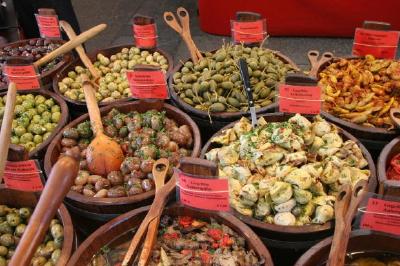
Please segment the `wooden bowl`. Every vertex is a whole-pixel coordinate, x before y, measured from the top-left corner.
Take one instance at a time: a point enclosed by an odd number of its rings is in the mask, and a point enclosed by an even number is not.
[[[47,90],[43,89],[39,90],[29,91],[30,90],[16,92],[21,95],[25,94],[42,95],[48,98],[53,98],[56,103],[60,106],[61,110],[61,117],[56,128],[55,128],[50,136],[46,140],[28,154],[30,158],[42,159],[45,153],[48,146],[59,131],[65,126],[69,119],[69,113],[68,108],[64,100],[56,94]],[[7,92],[0,93],[0,97],[3,97]]]
[[[205,142],[209,137],[217,131],[231,122],[239,119],[243,116],[249,116],[251,113],[242,111],[236,112],[214,112],[210,113],[197,109],[183,101],[178,95],[175,91],[173,87],[173,74],[179,71],[183,66],[185,62],[191,60],[189,57],[188,59],[175,66],[168,80],[170,96],[173,103],[175,105],[188,114],[192,117],[199,126],[202,132],[201,132]],[[299,70],[298,66],[294,63],[291,59],[277,51],[274,51],[274,54],[282,61],[292,66],[295,70]],[[278,105],[275,101],[273,103],[265,107],[260,108],[255,111],[258,114],[273,112],[277,109]],[[212,53],[217,50],[213,50]]]
[[[150,206],[145,206],[126,213],[112,220],[98,229],[84,241],[73,255],[67,265],[87,265],[92,260],[93,256],[99,252],[101,248],[125,233],[129,230],[139,226]],[[219,212],[208,212],[191,209],[175,204],[164,210],[164,214],[175,216],[183,215],[184,216],[191,216],[197,218],[206,219],[211,217],[220,222],[228,226],[240,235],[245,238],[247,245],[250,249],[253,249],[259,258],[263,258],[265,262],[261,265],[269,266],[274,264],[268,251],[256,234],[247,226],[229,213]]]
[[[81,114],[87,113],[86,102],[82,101],[73,100],[63,95],[59,90],[58,83],[65,77],[67,77],[68,72],[74,70],[76,66],[83,66],[83,64],[79,57],[58,72],[55,76],[53,80],[53,87],[55,92],[66,101],[73,111]],[[128,44],[115,46],[109,48],[96,50],[95,52],[88,54],[88,56],[93,63],[97,60],[97,54],[100,53],[107,57],[109,57],[121,51],[123,48],[134,47],[134,44]],[[157,48],[158,49],[140,49],[145,50],[152,52],[158,52],[162,55],[167,59],[168,63],[167,78],[169,73],[173,67],[173,59],[169,54],[162,50]],[[99,106],[102,107],[117,103],[121,103],[133,100],[133,98],[124,98],[115,101],[109,102],[98,102]]]
[[[62,55],[62,60],[58,63],[49,71],[47,71],[41,74],[40,77],[42,84],[42,88],[47,89],[51,87],[51,85],[53,78],[59,71],[61,69],[69,63],[70,63],[73,58],[73,54],[70,52]],[[26,39],[18,41],[12,43],[8,43],[0,47],[1,48],[8,47],[12,47],[12,48],[27,44],[28,42],[32,40],[36,41],[43,38],[34,38],[32,39]],[[55,40],[50,40],[54,43],[63,44],[67,41],[54,39]],[[7,90],[7,87],[0,87],[0,91],[2,91]]]
[[[120,214],[144,205],[150,203],[155,194],[154,190],[127,197],[113,198],[100,198],[88,197],[74,191],[70,191],[67,195],[66,199],[67,203],[84,210],[90,212],[105,214]],[[196,124],[192,121],[190,117],[178,109],[168,104],[164,104],[157,106],[149,102],[136,101],[122,104],[115,103],[100,109],[102,115],[106,115],[113,107],[124,113],[132,111],[144,112],[151,109],[161,110],[166,112],[166,116],[175,120],[178,125],[187,125],[191,128],[194,142],[191,157],[199,157],[201,147],[199,130]],[[61,146],[60,142],[62,138],[62,133],[64,129],[73,127],[82,122],[89,119],[88,114],[86,114],[76,119],[70,123],[56,136],[47,150],[44,162],[44,167],[47,175],[49,174],[52,167],[60,156]]]
[[[309,240],[313,237],[318,237],[332,231],[333,229],[333,221],[331,221],[321,225],[313,224],[302,226],[285,226],[266,223],[263,222],[251,217],[242,215],[233,209],[232,211],[234,215],[249,225],[263,232],[269,236],[274,236],[289,241],[289,240],[298,241],[301,239],[305,239]],[[376,171],[373,159],[366,148],[356,138],[346,131],[340,128],[338,128],[340,134],[344,140],[352,140],[359,146],[364,156],[368,162],[368,166],[371,173],[368,186],[368,191],[374,192],[377,184],[376,177]],[[291,115],[279,113],[272,113],[270,114],[266,114],[260,115],[268,122],[278,122],[287,121],[291,116]],[[200,158],[205,158],[205,154],[210,150],[217,147],[217,145],[208,141],[203,148],[201,152]],[[221,135],[222,131],[229,128],[231,128],[239,121],[235,121],[218,131],[213,137]]]
[[[400,181],[394,180],[388,180],[386,173],[390,165],[390,162],[394,156],[400,153],[400,137],[396,137],[396,138],[389,142],[384,148],[379,156],[377,166],[377,170],[379,186],[379,194],[386,195],[395,196],[400,197]]]
[[[347,250],[347,254],[361,253],[365,253],[367,257],[369,253],[375,254],[378,252],[399,254],[400,238],[395,236],[383,233],[375,232],[367,230],[356,230],[351,233]],[[295,266],[320,266],[324,265],[328,258],[331,246],[332,241],[332,237],[329,237],[314,246],[309,250],[296,262]]]
[[[58,208],[57,218],[62,222],[64,230],[64,240],[62,249],[60,257],[57,265],[64,265],[66,264],[75,248],[75,238],[73,226],[71,218],[67,210],[64,205],[61,205],[59,209]],[[35,193],[13,190],[7,188],[6,189],[4,185],[0,185],[0,204],[4,204],[8,206],[17,208],[24,207],[29,207],[34,208],[38,201],[38,197]]]
[[[323,111],[321,115],[331,122],[338,125],[359,139],[368,149],[372,153],[377,157],[382,148],[392,139],[399,135],[400,131],[398,129],[390,130],[383,128],[373,128],[364,126],[344,120],[331,114],[327,112]],[[330,60],[319,66],[317,74],[317,78],[319,81],[319,73],[321,72],[331,64],[340,60],[340,58],[334,58]],[[345,59],[355,59],[358,57],[345,57]]]

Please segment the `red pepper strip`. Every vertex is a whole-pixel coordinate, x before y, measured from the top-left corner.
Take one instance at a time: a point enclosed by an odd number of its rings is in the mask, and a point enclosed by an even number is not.
[[[179,237],[178,233],[174,232],[176,233],[164,233],[163,237],[165,238],[163,239],[178,239]]]
[[[222,239],[222,230],[218,229],[214,229],[210,228],[212,229],[208,229],[207,234],[209,236],[215,240],[218,241],[221,239]]]
[[[390,163],[391,167],[390,166],[387,172],[388,179],[395,180],[400,180],[400,154],[398,154],[392,158]]]
[[[212,244],[212,246],[215,250],[216,249],[219,247],[219,244],[215,242]]]
[[[221,245],[226,247],[229,246],[233,244],[233,240],[230,238],[228,234],[224,234],[223,238],[221,242]]]
[[[200,253],[202,263],[206,264],[210,264],[211,262],[211,258],[212,258],[208,251],[202,251],[201,254]]]
[[[179,220],[179,224],[183,227],[187,227],[191,225],[193,221],[193,218],[188,216],[182,216],[184,217],[180,217]]]

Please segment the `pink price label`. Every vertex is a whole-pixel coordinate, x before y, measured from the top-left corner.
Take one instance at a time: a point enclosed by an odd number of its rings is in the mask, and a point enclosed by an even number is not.
[[[384,232],[397,235],[400,235],[400,202],[388,201],[374,198],[370,198],[367,205],[366,210],[362,218],[360,225],[360,229],[367,229]]]
[[[180,171],[178,175],[179,179],[179,194],[181,203],[190,207],[207,210],[216,211],[229,211],[229,190],[228,179],[213,179],[189,176],[181,172]]]
[[[133,36],[135,41],[135,45],[139,48],[153,48],[157,46],[157,33],[156,26],[155,24],[141,25],[133,24],[132,26]]]
[[[231,28],[233,41],[237,43],[243,42],[244,43],[261,43],[264,39],[266,36],[266,24],[265,19],[261,19],[263,20],[251,21],[252,22],[232,21],[231,24]]]
[[[377,58],[394,59],[396,55],[399,39],[399,31],[388,31],[374,30],[361,28],[357,28],[355,32],[353,47],[352,51],[353,55],[358,56],[364,56],[370,54]]]
[[[132,95],[134,98],[143,99],[168,99],[168,91],[164,72],[160,71],[162,70],[156,71],[131,70],[126,72],[127,77]]]
[[[57,39],[61,38],[61,34],[59,24],[58,16],[56,15],[43,15],[35,14],[38,27],[40,32],[40,36],[43,38],[57,38]]]
[[[5,168],[4,175],[3,177],[6,187],[12,189],[24,191],[30,191],[34,192],[43,190],[43,184],[41,178],[41,172],[38,168],[36,162],[33,160],[24,161],[14,162],[7,161]]]
[[[14,82],[16,84],[17,90],[27,90],[38,89],[41,87],[40,84],[39,76],[36,70],[33,65],[5,65],[4,69],[4,73],[7,77],[10,82]]]
[[[279,111],[289,113],[312,114],[319,114],[321,110],[321,90],[319,86],[297,86],[291,85],[283,84],[279,86]]]

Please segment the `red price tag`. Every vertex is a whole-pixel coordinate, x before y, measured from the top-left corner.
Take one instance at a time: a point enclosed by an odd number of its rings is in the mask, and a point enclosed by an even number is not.
[[[229,190],[228,179],[213,179],[197,177],[188,176],[181,172],[177,175],[179,176],[180,199],[181,203],[190,207],[214,211],[229,211]]]
[[[279,111],[289,113],[312,114],[319,114],[321,110],[321,91],[320,87],[316,86],[298,86],[283,84],[279,86]]]
[[[16,85],[18,90],[25,90],[38,89],[41,87],[40,84],[39,76],[36,70],[33,65],[5,65],[4,68],[4,73],[8,78],[9,82],[14,82]]]
[[[237,43],[243,42],[244,43],[260,43],[265,39],[266,35],[266,22],[265,18],[260,20],[254,21],[232,21],[231,24],[232,37],[234,42]]]
[[[134,98],[145,99],[153,98],[154,99],[164,99],[168,98],[168,91],[164,72],[160,71],[162,70],[156,71],[131,70],[126,72],[127,77],[132,95]]]
[[[356,28],[352,52],[356,56],[364,56],[370,54],[378,58],[394,59],[396,55],[399,39],[399,31],[387,31],[375,30],[360,28]]]
[[[397,235],[400,235],[400,202],[388,201],[374,198],[370,198],[367,205],[366,210],[362,218],[360,225],[360,229],[369,229],[377,231],[380,231]]]
[[[61,34],[59,24],[58,16],[56,15],[41,15],[35,14],[40,33],[41,38],[61,38]]]
[[[35,160],[29,160],[25,161],[13,162],[7,161],[5,168],[4,175],[4,181],[7,188],[18,190],[27,191],[32,191],[34,192],[43,190],[43,186],[41,178],[41,172],[36,164]]]
[[[147,49],[156,47],[157,45],[157,34],[156,25],[154,24],[141,25],[133,24],[132,26],[133,36],[135,40],[135,45],[139,48],[147,48]]]

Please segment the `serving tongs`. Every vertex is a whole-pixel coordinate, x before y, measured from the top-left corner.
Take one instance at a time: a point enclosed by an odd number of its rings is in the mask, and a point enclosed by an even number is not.
[[[143,250],[139,260],[141,264],[138,265],[146,265],[154,244],[156,240],[158,224],[156,229],[155,225],[150,231],[150,225],[155,221],[159,220],[168,199],[168,196],[175,190],[176,180],[178,180],[176,170],[168,182],[157,191],[156,192],[154,200],[147,214],[137,230],[132,240],[122,263],[122,266],[132,265],[139,248],[146,232],[150,232],[147,235]],[[196,175],[214,176],[217,175],[218,168],[214,165],[216,164],[206,160],[195,158],[185,157],[180,160],[179,169],[184,172]],[[152,170],[159,168],[160,166],[157,160]]]
[[[366,192],[367,184],[367,180],[360,180],[352,189],[350,184],[343,185],[338,195],[337,199],[335,203],[335,229],[330,252],[328,260],[326,266],[343,266],[345,261],[347,247],[352,225],[352,220],[358,209],[358,207]]]
[[[251,121],[253,129],[257,126],[257,120],[256,111],[253,98],[253,92],[251,88],[250,79],[248,71],[248,66],[245,59],[240,57],[239,62],[239,67],[244,89],[246,93],[248,100],[249,109],[251,116]]]
[[[166,23],[178,33],[179,33],[182,38],[186,44],[191,56],[193,63],[197,64],[199,60],[204,59],[201,53],[196,46],[191,36],[190,29],[189,14],[187,10],[181,6],[177,10],[177,15],[179,19],[180,23],[177,20],[175,16],[172,12],[164,12],[164,19]]]

